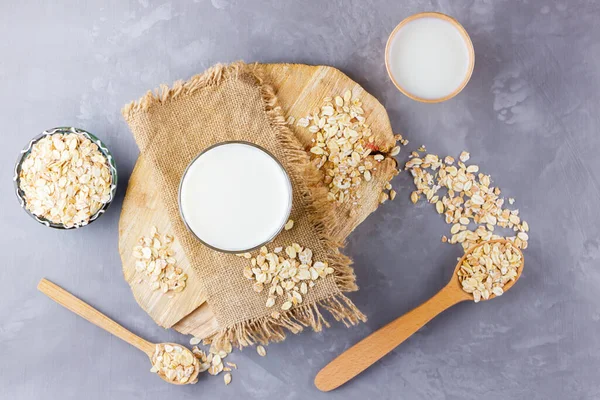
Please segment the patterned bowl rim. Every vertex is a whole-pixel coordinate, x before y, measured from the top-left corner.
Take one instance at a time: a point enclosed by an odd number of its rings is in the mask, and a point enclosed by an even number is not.
[[[89,224],[99,218],[108,208],[115,198],[118,181],[118,176],[115,162],[111,153],[105,144],[96,136],[82,129],[73,127],[58,127],[44,131],[31,139],[26,146],[22,149],[15,165],[13,179],[15,192],[21,207],[27,214],[41,224],[51,228],[68,230],[69,229],[76,229]],[[88,222],[76,224],[70,227],[68,227],[63,224],[55,223],[43,218],[37,216],[28,210],[25,206],[26,202],[24,194],[19,185],[19,175],[21,170],[21,166],[26,157],[30,154],[33,145],[46,136],[51,135],[56,133],[73,133],[82,135],[97,145],[100,151],[107,159],[111,175],[111,186],[109,199],[95,214],[91,216]]]

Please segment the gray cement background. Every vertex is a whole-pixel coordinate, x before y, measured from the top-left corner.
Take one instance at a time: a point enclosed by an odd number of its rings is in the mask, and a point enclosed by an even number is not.
[[[600,399],[600,246],[599,205],[600,4],[590,1],[288,1],[119,1],[3,1],[0,5],[0,112],[2,127],[0,151],[0,245],[3,261],[0,270],[0,399],[194,399],[205,397],[220,399],[462,399]],[[227,388],[220,377],[205,377],[195,386],[173,387],[150,374],[147,357],[57,305],[36,291],[36,284],[43,276],[53,280],[151,341],[188,341],[182,336],[158,327],[136,304],[122,275],[117,248],[117,226],[121,202],[138,150],[119,111],[121,106],[161,83],[187,78],[215,63],[235,60],[326,64],[338,67],[376,96],[386,106],[394,129],[409,138],[411,150],[423,144],[432,152],[457,156],[464,148],[518,206],[532,230],[523,278],[508,295],[488,303],[459,305],[440,316],[359,378],[329,395],[318,392],[311,383],[318,370],[340,352],[375,329],[426,300],[447,282],[460,249],[439,242],[449,229],[427,204],[410,205],[411,178],[404,172],[392,182],[400,195],[369,218],[349,239],[346,252],[354,258],[360,291],[350,296],[369,317],[368,323],[348,330],[339,324],[320,334],[308,332],[269,347],[266,359],[249,349],[230,356],[240,367]],[[62,125],[78,126],[99,135],[114,152],[122,179],[117,201],[103,218],[83,230],[62,233],[37,224],[19,209],[11,181],[13,163],[23,145],[41,130]],[[475,46],[476,63],[472,81],[456,99],[437,105],[418,104],[399,94],[387,76],[382,55],[388,34],[403,17],[429,9],[454,15],[469,31]],[[405,148],[398,158],[405,161],[408,152]]]

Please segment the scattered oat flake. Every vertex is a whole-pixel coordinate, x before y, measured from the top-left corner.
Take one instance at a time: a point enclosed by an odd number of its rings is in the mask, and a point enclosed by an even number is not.
[[[300,118],[299,120],[298,118],[297,126],[303,127],[307,127],[309,125],[310,121],[306,118]]]
[[[284,228],[287,232],[287,230],[291,230],[292,229],[294,225],[294,221],[291,219],[289,219],[287,223],[286,223]]]
[[[509,198],[508,201],[510,205],[513,205],[515,201],[515,199],[513,198]]]
[[[387,193],[381,191],[379,199],[380,204],[382,204],[386,202],[390,197]]]
[[[223,367],[224,368],[222,363],[216,365],[215,364],[211,364],[211,365],[208,369],[209,374],[214,376],[219,374],[219,373],[223,371]]]
[[[256,348],[257,352],[261,357],[265,357],[266,355],[266,350],[262,345],[258,345]]]
[[[227,372],[224,376],[224,381],[225,385],[229,385],[231,382],[232,381],[232,377],[231,373]]]
[[[459,158],[463,163],[469,160],[470,158],[470,153],[464,151],[460,154]]]
[[[436,210],[438,213],[439,214],[443,214],[444,212],[444,207],[443,202],[438,200],[435,204],[436,208]]]
[[[414,205],[415,204],[418,202],[419,198],[419,193],[417,191],[413,191],[410,196],[411,201]]]
[[[190,345],[196,345],[200,343],[201,341],[201,339],[197,337],[192,337],[194,338],[190,339]]]

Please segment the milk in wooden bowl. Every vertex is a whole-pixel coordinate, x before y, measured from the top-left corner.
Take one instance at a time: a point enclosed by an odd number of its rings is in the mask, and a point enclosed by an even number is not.
[[[287,172],[275,157],[257,145],[246,142],[223,142],[207,148],[193,160],[187,168],[181,180],[179,191],[179,204],[181,215],[188,229],[204,244],[218,251],[234,253],[241,253],[255,249],[273,240],[288,221],[292,205],[292,185]]]
[[[404,94],[410,98],[421,102],[432,103],[445,101],[457,95],[467,84],[471,76],[474,65],[474,49],[468,33],[456,20],[444,14],[433,12],[414,14],[402,21],[394,30],[388,39],[385,55],[386,68],[395,86]]]

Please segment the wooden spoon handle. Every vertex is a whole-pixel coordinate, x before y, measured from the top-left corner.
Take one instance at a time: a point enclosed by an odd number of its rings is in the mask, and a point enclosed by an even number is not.
[[[394,349],[437,315],[448,308],[468,298],[452,283],[446,286],[435,295],[424,303],[371,334],[341,354],[321,370],[315,378],[315,386],[322,391],[330,391],[340,386],[359,374]]]
[[[155,349],[155,345],[139,337],[95,309],[89,305],[55,284],[43,278],[37,286],[40,291],[61,305],[92,323],[134,346],[145,353],[151,356]]]

